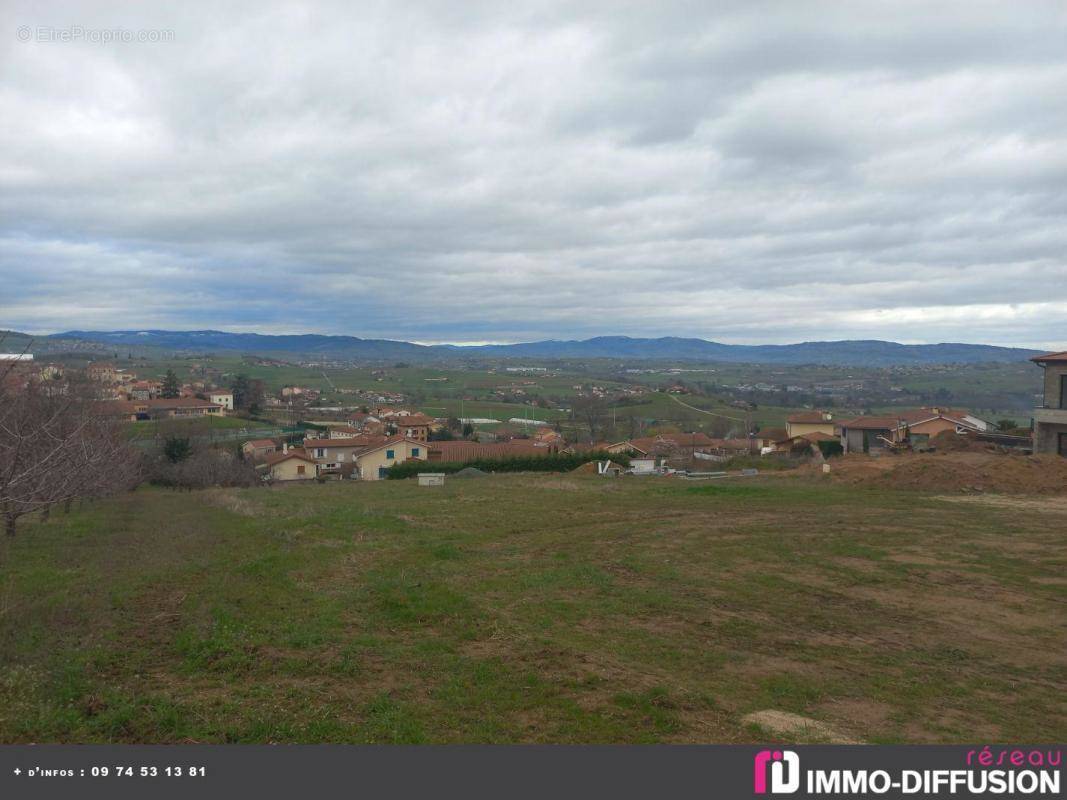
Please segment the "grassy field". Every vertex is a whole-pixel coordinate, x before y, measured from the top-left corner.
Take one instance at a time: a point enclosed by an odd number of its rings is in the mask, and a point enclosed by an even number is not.
[[[162,421],[156,420],[149,420],[134,422],[128,426],[135,438],[150,438],[155,436],[159,430],[181,430],[185,428],[198,431],[228,431],[262,427],[264,423],[234,416],[220,417],[203,416],[190,418],[168,418]]]
[[[656,370],[628,374],[618,362],[603,360],[558,362],[546,373],[508,373],[504,364],[460,364],[429,366],[387,364],[322,368],[281,362],[270,365],[252,363],[233,353],[205,357],[118,361],[143,377],[159,377],[172,368],[183,381],[204,378],[203,369],[210,371],[211,379],[225,386],[240,372],[262,381],[269,392],[277,392],[285,385],[300,385],[322,391],[316,405],[356,407],[375,403],[369,398],[380,391],[404,394],[409,405],[435,417],[459,416],[502,420],[527,416],[563,423],[566,434],[589,434],[580,414],[575,422],[567,410],[575,404],[578,386],[600,386],[613,395],[636,382],[657,390],[681,380],[703,390],[678,397],[652,390],[638,399],[608,400],[605,418],[614,420],[613,430],[601,429],[600,434],[615,441],[648,427],[706,431],[716,435],[743,435],[745,412],[735,404],[737,396],[717,387],[764,382],[780,386],[846,379],[865,380],[870,386],[848,406],[833,407],[842,419],[869,409],[890,411],[935,402],[966,406],[990,420],[1011,418],[1025,427],[1041,372],[1029,363],[880,368],[720,364],[703,368],[690,365],[673,372],[668,364]],[[757,405],[750,412],[752,424],[761,429],[784,427],[786,417],[802,405],[831,403],[827,398],[769,393],[744,397]],[[533,410],[530,401],[539,397],[552,407]],[[274,410],[279,421],[288,420],[288,412]],[[346,393],[357,388],[371,395]]]
[[[801,715],[827,726],[777,738],[881,742],[1062,741],[1067,737],[1066,524],[1065,505],[960,503],[918,493],[849,488],[792,476],[732,484],[544,475],[504,475],[421,489],[411,481],[180,493],[150,489],[22,528],[0,564],[0,742],[747,742],[771,735],[745,717],[768,709]]]

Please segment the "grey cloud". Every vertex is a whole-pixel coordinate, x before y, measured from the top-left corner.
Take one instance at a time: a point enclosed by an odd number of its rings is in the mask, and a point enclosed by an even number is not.
[[[855,337],[1067,346],[1067,226],[1063,225],[1067,160],[1066,18],[1058,4],[940,4],[618,3],[448,4],[176,6],[26,3],[6,3],[1,21],[13,40],[0,54],[0,225],[0,326],[35,330],[156,326],[327,332],[428,340],[513,340],[612,333],[692,335],[729,341],[766,342]],[[21,24],[174,29],[171,43],[19,43],[13,31]]]

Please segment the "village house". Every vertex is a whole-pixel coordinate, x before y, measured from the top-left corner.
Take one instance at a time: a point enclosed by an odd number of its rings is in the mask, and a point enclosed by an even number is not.
[[[242,446],[242,452],[246,458],[252,461],[260,461],[277,452],[278,448],[276,442],[270,439],[258,439],[245,442]]]
[[[219,417],[224,416],[224,410],[222,406],[196,397],[181,397],[177,398],[158,398],[139,402],[143,402],[148,414],[154,417],[164,416],[169,417],[193,417],[212,416]]]
[[[790,438],[787,428],[769,428],[761,430],[753,436],[753,445],[762,452],[766,451],[769,452],[774,450],[778,442],[781,442]]]
[[[222,416],[222,407],[197,398],[157,398],[148,400],[130,400],[120,399],[102,401],[101,408],[103,412],[134,421],[140,421],[164,417],[175,417],[182,418],[212,416]]]
[[[129,384],[127,393],[130,400],[148,400],[157,398],[162,390],[162,383],[158,381],[139,380]]]
[[[210,402],[219,405],[226,410],[231,412],[234,408],[234,399],[232,391],[210,391],[207,395]]]
[[[255,468],[262,474],[272,480],[279,481],[311,480],[317,476],[316,465],[313,459],[309,458],[302,450],[294,448],[282,453],[271,454],[260,464]]]
[[[904,422],[906,426],[906,437],[912,448],[924,448],[932,438],[948,430],[962,435],[986,431],[992,426],[964,410],[952,409],[943,409],[935,407],[906,412],[904,416]]]
[[[540,446],[561,446],[564,442],[564,437],[558,432],[551,428],[544,428],[535,432],[533,436],[533,441]]]
[[[393,416],[386,419],[388,424],[396,428],[396,434],[412,440],[424,442],[428,441],[431,428],[434,424],[432,418],[420,413]]]
[[[130,421],[145,420],[149,419],[146,402],[121,399],[107,399],[98,401],[97,406],[99,413],[108,416]]]
[[[1031,360],[1041,366],[1044,371],[1043,403],[1041,407],[1034,410],[1034,453],[1052,453],[1067,457],[1067,351],[1036,356]]]
[[[836,433],[832,413],[825,411],[816,410],[796,413],[788,416],[786,422],[786,439],[809,433],[823,433],[833,437]]]
[[[86,369],[86,373],[90,380],[106,383],[113,383],[116,381],[117,371],[115,365],[110,362],[91,362]]]
[[[410,459],[426,460],[428,456],[427,447],[425,443],[400,437],[394,437],[387,440],[383,444],[365,451],[356,456],[359,477],[363,480],[378,480],[386,478],[386,470],[395,464],[404,462]]]
[[[645,451],[631,441],[622,441],[620,442],[606,444],[602,449],[606,452],[614,454],[633,454],[644,455]]]
[[[358,431],[367,432],[380,433],[384,432],[384,425],[381,418],[366,412],[358,411],[349,415],[347,419],[348,427],[354,428]]]
[[[902,421],[897,416],[861,416],[842,421],[838,425],[843,453],[862,453],[879,452],[896,443],[895,435]]]
[[[862,416],[838,422],[840,442],[845,453],[865,452],[878,452],[887,448],[905,445],[918,449],[924,449],[934,437],[947,431],[962,435],[984,432],[992,426],[964,409],[945,409],[938,407],[926,408],[903,410],[891,415]]]
[[[303,446],[305,452],[316,461],[319,475],[330,475],[346,478],[352,477],[358,473],[357,462],[358,455],[385,442],[387,437],[361,435],[349,438],[304,439]]]

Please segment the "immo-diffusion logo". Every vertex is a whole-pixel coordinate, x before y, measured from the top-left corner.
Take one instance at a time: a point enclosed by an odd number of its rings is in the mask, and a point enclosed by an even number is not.
[[[782,793],[793,793],[797,791],[800,785],[800,779],[799,756],[793,750],[778,751],[762,750],[755,755],[754,764],[754,793],[759,794],[767,794],[767,775],[770,774],[770,792],[775,794]]]
[[[924,766],[917,768],[905,766],[912,755],[872,752],[888,763],[882,768],[813,768],[810,760],[802,774],[799,755],[791,750],[761,750],[755,754],[753,788],[755,795],[797,793],[803,783],[806,796],[826,795],[851,797],[889,794],[931,796],[942,794],[960,796],[1005,795],[1047,795],[1060,796],[1062,752],[1059,748],[1002,748],[998,754],[987,745],[981,751],[971,750],[962,764],[958,762],[935,768]],[[846,748],[834,753],[834,759],[846,764],[857,759],[857,754]],[[949,752],[945,758],[959,758],[961,754]],[[903,758],[904,764],[892,763]]]

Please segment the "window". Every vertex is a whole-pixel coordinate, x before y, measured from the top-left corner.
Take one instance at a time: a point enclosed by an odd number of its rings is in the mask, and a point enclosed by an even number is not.
[[[298,465],[297,468],[297,474],[300,475],[304,475],[305,473],[305,466],[303,465]]]
[[[416,447],[415,447],[413,448],[412,449],[412,457],[419,457],[419,453],[420,449]]]
[[[316,448],[315,453],[317,458],[321,458],[325,457],[325,448]]]
[[[386,458],[389,459],[394,459],[395,457],[395,451],[391,449],[386,451]]]

